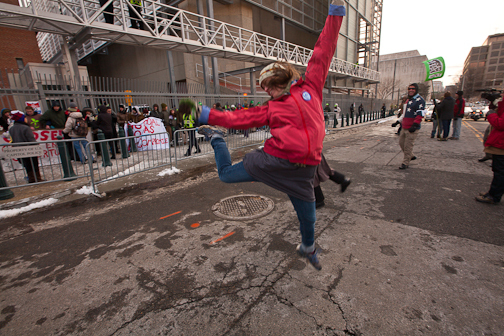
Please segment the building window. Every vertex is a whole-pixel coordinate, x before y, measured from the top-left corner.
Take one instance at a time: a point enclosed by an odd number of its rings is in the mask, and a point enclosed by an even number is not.
[[[482,52],[488,53],[486,52],[488,52],[488,47],[486,46],[482,48],[481,51]]]
[[[491,64],[497,64],[497,60],[499,59],[496,58],[492,58],[494,59],[490,59],[489,64],[493,65]]]
[[[488,72],[492,72],[496,71],[496,66],[492,66],[488,67]]]
[[[486,54],[482,54],[479,56],[479,60],[484,60],[488,57],[487,56]]]
[[[504,65],[499,65],[498,67],[498,71],[504,71]]]
[[[477,61],[478,59],[478,55],[472,55],[470,59],[471,63],[473,61]]]
[[[501,45],[500,43],[493,43],[491,46],[492,50],[497,49],[499,49]]]
[[[18,69],[20,70],[24,68],[24,63],[22,58],[16,58],[16,61]]]
[[[504,63],[504,58],[500,58],[499,62],[500,64]]]
[[[492,51],[491,53],[491,57],[495,57],[499,56],[499,51]]]

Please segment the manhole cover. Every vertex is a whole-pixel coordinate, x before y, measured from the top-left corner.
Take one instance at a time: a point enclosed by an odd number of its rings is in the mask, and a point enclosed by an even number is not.
[[[270,213],[274,207],[274,202],[270,199],[263,196],[255,195],[239,195],[237,196],[232,196],[221,200],[212,207],[212,210],[216,216],[226,219],[235,220],[245,220],[252,219],[264,216]]]

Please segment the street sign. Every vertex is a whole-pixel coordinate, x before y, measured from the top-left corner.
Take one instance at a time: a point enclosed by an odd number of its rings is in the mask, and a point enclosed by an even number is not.
[[[41,145],[31,145],[29,146],[2,146],[2,153],[5,158],[9,159],[44,156],[44,150]]]

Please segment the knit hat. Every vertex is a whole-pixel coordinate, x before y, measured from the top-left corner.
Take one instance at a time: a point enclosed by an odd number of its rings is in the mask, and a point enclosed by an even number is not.
[[[59,101],[53,101],[52,105],[53,107],[57,106],[61,106],[60,105]]]
[[[232,109],[236,109],[236,106],[235,105],[231,105],[230,108]]]
[[[163,110],[167,108],[167,104],[163,103],[162,102],[161,107]]]
[[[77,104],[73,102],[72,101],[69,105],[69,108],[77,108]]]
[[[13,121],[24,122],[25,118],[25,117],[24,113],[18,110],[13,110],[15,111],[11,111],[11,118]]]
[[[280,64],[276,63],[272,63],[262,69],[260,73],[259,82],[260,87],[261,85],[261,84],[265,79],[275,75],[275,70],[278,69],[286,69]]]

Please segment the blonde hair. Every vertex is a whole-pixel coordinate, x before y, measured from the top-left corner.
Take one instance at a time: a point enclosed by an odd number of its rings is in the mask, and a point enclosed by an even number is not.
[[[298,71],[290,64],[286,62],[275,62],[264,68],[261,72],[259,83],[262,86],[263,81],[268,78],[270,79],[267,86],[271,87],[285,88],[291,81],[299,79],[300,75]]]

